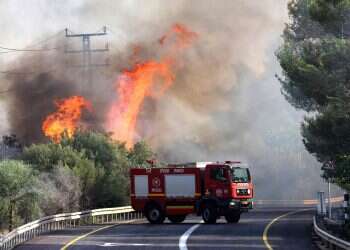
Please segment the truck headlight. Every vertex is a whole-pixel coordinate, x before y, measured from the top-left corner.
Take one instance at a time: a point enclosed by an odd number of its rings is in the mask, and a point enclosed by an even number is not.
[[[236,202],[235,201],[231,201],[229,205],[231,206],[235,206],[236,204]]]
[[[249,189],[247,189],[247,193],[250,195],[251,194],[251,190]]]

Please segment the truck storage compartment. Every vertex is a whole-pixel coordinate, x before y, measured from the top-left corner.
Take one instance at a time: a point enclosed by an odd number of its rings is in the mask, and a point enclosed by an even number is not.
[[[178,175],[174,174],[176,175],[165,175],[165,193],[167,198],[183,197],[190,198],[195,197],[195,175],[191,174],[182,175]]]
[[[135,197],[147,197],[149,193],[148,182],[148,175],[135,175],[134,177],[135,193]]]

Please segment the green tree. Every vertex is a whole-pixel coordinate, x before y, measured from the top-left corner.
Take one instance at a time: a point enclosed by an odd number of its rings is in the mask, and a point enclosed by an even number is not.
[[[34,144],[24,150],[22,157],[24,161],[31,165],[43,175],[48,175],[52,176],[47,180],[54,180],[55,175],[51,173],[61,173],[56,167],[67,167],[71,169],[75,176],[79,177],[79,181],[80,185],[79,190],[81,189],[80,206],[83,209],[94,207],[92,203],[96,176],[96,171],[94,162],[88,159],[84,153],[76,150],[71,146],[67,145],[49,143],[47,144]],[[57,197],[59,197],[60,190],[56,189]],[[67,170],[64,174],[70,175]],[[53,192],[51,196],[55,196]],[[71,192],[75,192],[73,189]],[[55,209],[59,211],[59,208]],[[49,209],[43,209],[46,211]],[[52,183],[50,184],[57,185]]]
[[[350,9],[350,0],[309,0],[309,11],[310,15],[313,19],[321,24],[327,32],[333,35],[340,37],[344,29],[344,24],[346,23]]]
[[[85,158],[83,153],[78,152],[68,145],[64,146],[59,144],[51,143],[46,144],[33,144],[29,147],[26,147],[22,155],[22,160],[32,165],[36,170],[41,171],[52,171],[53,167],[58,165],[67,166],[72,168],[79,164]]]
[[[72,169],[76,176],[80,177],[80,184],[81,192],[80,205],[81,209],[90,209],[94,208],[93,200],[94,200],[96,180],[97,176],[97,171],[93,162],[89,160],[85,159],[83,159]]]
[[[56,166],[49,172],[44,172],[40,173],[39,178],[40,182],[40,186],[37,188],[40,196],[39,199],[41,211],[46,215],[49,215],[66,212],[80,211],[81,192],[80,181],[79,177],[74,174],[73,170],[66,166]]]
[[[128,158],[128,151],[123,143],[112,140],[108,135],[101,133],[89,131],[78,131],[73,138],[65,138],[61,141],[61,145],[65,147],[70,147],[82,154],[89,160],[94,162],[96,169],[96,182],[91,197],[93,206],[97,208],[102,207],[118,206],[123,204],[127,201],[128,187],[128,172],[130,165],[130,161]]]
[[[145,141],[139,141],[141,142],[137,142],[129,152],[128,157],[132,166],[149,166],[149,163],[148,165],[147,160],[150,160],[155,157],[155,156],[151,149],[146,143]]]
[[[287,25],[283,35],[284,43],[276,53],[283,71],[283,75],[280,79],[282,86],[282,91],[288,101],[297,108],[302,109],[310,113],[303,123],[302,128],[303,141],[308,151],[317,157],[320,162],[325,164],[329,162],[335,163],[336,170],[324,173],[324,177],[334,177],[336,182],[345,188],[344,178],[349,180],[348,171],[338,171],[341,167],[343,170],[345,166],[343,162],[350,153],[349,113],[350,89],[350,43],[348,39],[350,34],[345,32],[350,29],[350,0],[293,0],[289,5],[289,11],[292,22]]]
[[[15,224],[16,217],[21,219],[17,213],[21,207],[26,209],[33,208],[33,203],[35,203],[37,194],[35,187],[37,186],[38,180],[34,174],[33,170],[27,165],[20,161],[10,160],[12,161],[4,161],[0,162],[0,200],[2,201],[1,210],[7,210],[8,217],[7,219],[10,232]],[[27,209],[24,213],[28,213]]]
[[[155,156],[145,142],[136,143],[133,148],[129,150],[125,147],[125,143],[119,142],[112,139],[106,134],[89,131],[78,131],[72,138],[64,137],[58,145],[53,143],[32,145],[29,147],[25,148],[22,158],[25,162],[32,165],[34,169],[40,172],[41,181],[49,184],[44,185],[49,192],[44,198],[41,206],[44,213],[51,213],[55,211],[62,211],[65,209],[58,204],[55,206],[54,201],[60,199],[62,190],[57,187],[66,187],[64,180],[71,178],[71,172],[79,178],[79,187],[75,187],[77,191],[81,190],[79,202],[81,209],[106,207],[122,205],[127,203],[129,190],[129,170],[131,166],[146,166],[146,160]],[[64,171],[68,178],[57,178],[60,169],[68,168],[72,172]],[[75,190],[66,190],[69,194]],[[60,203],[65,204],[63,199]],[[54,211],[47,208],[52,207]]]

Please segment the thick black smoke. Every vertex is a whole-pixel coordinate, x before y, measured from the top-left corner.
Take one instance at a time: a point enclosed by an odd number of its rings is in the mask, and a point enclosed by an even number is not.
[[[11,132],[16,134],[20,141],[26,144],[42,141],[45,140],[41,129],[41,125],[47,115],[55,110],[54,100],[61,98],[70,96],[74,91],[74,86],[71,82],[56,78],[51,73],[40,73],[32,77],[23,76],[21,77],[12,77],[13,82],[11,86],[11,92],[8,97],[9,115],[8,119],[10,124]]]

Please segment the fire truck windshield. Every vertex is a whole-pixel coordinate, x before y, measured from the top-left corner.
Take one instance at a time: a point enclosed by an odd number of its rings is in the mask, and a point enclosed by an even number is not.
[[[232,181],[236,183],[243,183],[250,182],[250,174],[248,169],[244,168],[231,168],[231,171]]]

